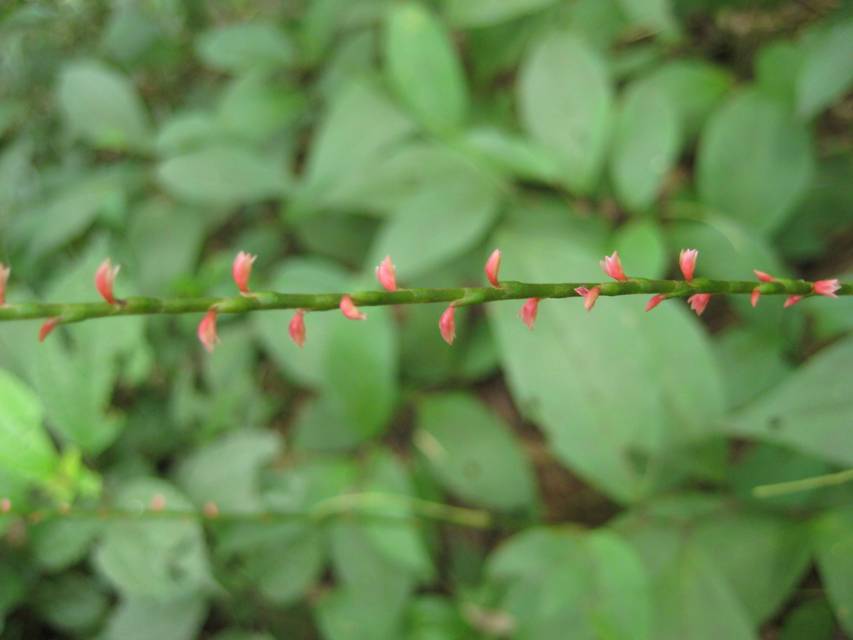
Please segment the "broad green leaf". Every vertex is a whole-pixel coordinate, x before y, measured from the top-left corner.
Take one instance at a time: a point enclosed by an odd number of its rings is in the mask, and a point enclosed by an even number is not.
[[[303,106],[303,99],[295,89],[283,84],[274,77],[258,73],[248,73],[231,82],[224,92],[219,103],[217,113],[221,128],[226,132],[236,134],[251,142],[262,143],[281,132],[296,120]]]
[[[449,598],[433,595],[424,595],[412,602],[407,612],[406,621],[406,640],[448,640],[454,638],[464,638],[472,634],[472,630],[465,624],[459,609]]]
[[[853,601],[853,509],[848,507],[829,512],[819,518],[815,526],[815,549],[818,568],[824,585],[834,609],[837,618],[843,629],[849,634],[853,634],[853,610],[850,605]]]
[[[496,304],[489,309],[512,395],[523,414],[545,431],[552,451],[562,462],[619,501],[633,501],[675,481],[689,469],[693,456],[684,449],[698,444],[716,431],[714,424],[723,409],[721,381],[703,333],[685,310],[673,303],[662,305],[651,314],[643,312],[643,300],[600,298],[593,313],[586,313],[578,300],[542,301],[535,330],[529,332],[517,318],[518,304]],[[504,251],[503,273],[507,279],[535,282],[558,282],[567,279],[599,281],[598,255],[577,235],[554,223],[536,228],[526,222],[502,228],[493,243]]]
[[[33,391],[8,372],[0,368],[0,471],[15,478],[34,483],[47,481],[55,471],[58,463],[58,457],[48,435],[42,426],[43,410],[40,400]]]
[[[555,183],[560,179],[561,167],[559,156],[551,148],[523,137],[514,135],[497,128],[484,127],[467,130],[461,142],[464,149],[499,171],[525,179],[535,180],[547,183]]]
[[[604,160],[610,132],[612,91],[605,67],[595,50],[578,37],[567,33],[554,33],[538,41],[523,63],[517,88],[521,121],[526,129],[533,137],[559,154],[564,164],[563,175],[565,183],[572,189],[581,193],[589,193],[595,189]]]
[[[763,92],[793,107],[796,100],[796,87],[798,75],[803,62],[804,53],[801,46],[789,41],[782,41],[769,43],[760,49],[754,62],[757,87]]]
[[[233,206],[244,203],[281,196],[287,184],[287,177],[283,166],[273,157],[264,157],[247,147],[232,145],[216,144],[165,160],[157,167],[157,178],[166,191],[177,198],[201,205]]]
[[[443,394],[429,397],[418,403],[417,430],[413,437],[414,444],[424,456],[431,471],[449,492],[470,503],[507,510],[530,508],[535,500],[534,481],[530,464],[518,446],[508,426],[471,397],[463,394]]]
[[[680,143],[680,135],[677,111],[667,94],[646,84],[637,84],[628,89],[616,118],[610,168],[617,196],[625,207],[633,211],[643,211],[649,208],[655,201],[665,178],[676,162]]]
[[[196,53],[206,65],[221,70],[235,72],[268,70],[280,68],[291,64],[295,57],[294,47],[285,34],[275,24],[264,22],[233,24],[215,28],[200,35],[196,42]]]
[[[652,606],[649,577],[638,556],[622,539],[610,532],[579,533],[569,530],[534,528],[512,538],[497,549],[490,559],[488,573],[492,580],[506,587],[502,605],[515,619],[517,637],[542,638],[557,638],[571,628],[572,638],[587,639],[607,638],[639,640],[656,637],[650,634]]]
[[[725,383],[729,408],[740,407],[781,382],[792,370],[792,366],[785,358],[783,352],[784,343],[772,335],[766,335],[763,331],[739,327],[734,327],[719,335],[716,344],[716,351]]]
[[[814,152],[809,131],[788,113],[785,105],[755,91],[744,91],[729,101],[711,118],[702,134],[698,154],[698,188],[703,203],[755,230],[766,234],[777,229],[807,190],[814,172]]]
[[[291,604],[301,599],[312,586],[320,580],[326,559],[324,540],[317,529],[295,524],[288,524],[283,527],[273,528],[266,522],[258,525],[267,531],[259,531],[259,538],[248,548],[242,569],[265,598],[271,602],[281,605]],[[274,535],[280,531],[280,535]]]
[[[55,573],[64,570],[81,561],[88,553],[100,530],[100,522],[84,519],[54,519],[38,523],[29,529],[30,543],[35,564],[47,571]]]
[[[444,6],[449,21],[455,26],[463,28],[482,27],[505,22],[540,10],[554,4],[557,0],[444,0]]]
[[[429,129],[439,131],[453,130],[461,126],[465,120],[468,100],[463,71],[451,43],[449,35],[438,20],[422,5],[412,2],[391,5],[387,20],[385,38],[385,61],[390,80],[401,99],[421,123]]]
[[[186,111],[177,113],[162,122],[157,134],[155,144],[157,152],[162,155],[176,155],[180,153],[191,151],[211,143],[223,140],[226,133],[220,125],[215,114],[204,111]]]
[[[669,256],[662,230],[659,224],[651,220],[636,220],[621,226],[613,236],[613,245],[625,264],[631,264],[633,270],[650,278],[662,277],[666,271]]]
[[[785,617],[784,624],[780,631],[779,640],[832,640],[836,635],[836,626],[832,609],[825,599],[821,597],[816,597],[799,604]]]
[[[671,0],[619,0],[619,5],[633,26],[653,31],[666,40],[672,40],[677,38],[679,34],[679,29],[675,19]]]
[[[389,599],[393,600],[399,597],[399,593],[381,594],[371,591],[364,591],[348,587],[338,587],[326,593],[316,606],[315,611],[316,621],[323,638],[330,640],[397,640],[400,636],[401,616],[395,612],[393,602],[389,604]]]
[[[109,608],[109,598],[103,585],[95,578],[75,573],[67,573],[52,579],[42,579],[34,596],[34,603],[39,615],[47,620],[54,627],[74,635],[81,636],[91,635],[103,618]]]
[[[810,119],[845,93],[853,81],[853,20],[849,19],[831,27],[818,36],[818,42],[807,50],[807,54],[800,67],[796,85],[797,97],[797,108],[799,115]]]
[[[103,634],[104,640],[149,640],[153,637],[163,640],[190,640],[197,638],[205,619],[207,607],[206,602],[198,596],[192,595],[162,599],[143,597],[124,597],[114,610],[108,621]]]
[[[62,71],[57,91],[59,104],[69,130],[75,135],[100,148],[121,150],[126,149],[145,149],[148,144],[149,126],[145,108],[131,83],[119,73],[97,61],[81,61],[68,64]]]
[[[740,411],[726,419],[726,426],[733,434],[786,445],[808,454],[814,455],[841,465],[853,465],[853,440],[849,436],[849,425],[853,415],[853,398],[849,392],[848,376],[853,358],[853,338],[847,338],[815,355],[780,385]],[[814,304],[833,301],[815,299]]]

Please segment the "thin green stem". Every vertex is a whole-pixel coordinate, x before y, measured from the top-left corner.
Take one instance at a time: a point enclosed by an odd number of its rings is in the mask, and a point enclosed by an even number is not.
[[[752,492],[755,497],[764,498],[775,497],[788,494],[843,484],[849,482],[853,482],[853,469],[849,469],[840,472],[785,482],[772,484],[760,485],[753,488]]]
[[[670,297],[685,297],[699,293],[731,295],[750,294],[757,286],[763,295],[811,295],[813,283],[803,280],[782,280],[759,284],[753,281],[731,281],[697,278],[691,281],[632,278],[622,282],[581,282],[540,284],[506,281],[498,288],[418,288],[393,291],[365,291],[349,293],[356,305],[362,307],[438,303],[455,303],[459,305],[531,298],[554,299],[578,297],[577,287],[600,287],[600,296],[650,295],[662,293]],[[204,312],[213,307],[221,314],[238,314],[257,311],[301,308],[312,311],[336,310],[344,293],[298,294],[270,292],[258,292],[247,296],[174,298],[130,297],[116,305],[101,302],[79,303],[43,303],[33,302],[9,304],[0,307],[0,321],[57,318],[64,324],[105,317],[148,315],[171,315]],[[853,295],[853,283],[843,283],[836,295]]]

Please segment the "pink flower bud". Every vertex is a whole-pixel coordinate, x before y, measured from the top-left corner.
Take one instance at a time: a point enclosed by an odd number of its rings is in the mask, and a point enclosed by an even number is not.
[[[771,275],[765,272],[758,270],[752,270],[760,282],[773,282],[777,279]]]
[[[211,501],[207,501],[203,506],[203,513],[206,518],[212,519],[218,517],[220,512],[218,506],[215,502]]]
[[[705,293],[698,294],[694,294],[688,298],[688,303],[691,309],[695,312],[697,316],[701,316],[704,312],[711,298],[711,294]]]
[[[619,281],[624,281],[628,279],[623,270],[620,258],[617,251],[614,251],[611,256],[606,256],[600,263],[602,270],[610,277]]]
[[[298,347],[302,348],[306,338],[306,331],[304,319],[304,309],[297,309],[289,324],[289,334],[291,339]]]
[[[345,295],[340,299],[339,307],[345,317],[352,320],[365,320],[367,316],[365,313],[360,312],[358,308],[354,303],[352,299],[349,295]]]
[[[197,335],[200,342],[209,353],[213,352],[215,346],[219,341],[216,328],[217,312],[215,308],[210,308],[197,326]]]
[[[835,292],[841,288],[840,283],[838,279],[828,279],[826,280],[820,280],[813,283],[813,290],[815,294],[822,295],[827,297],[836,298],[838,297]]]
[[[4,265],[0,262],[0,306],[5,305],[6,286],[11,272],[11,268]]]
[[[523,323],[531,330],[532,330],[536,320],[538,312],[538,306],[541,299],[535,298],[528,298],[519,311],[519,315]]]
[[[753,307],[756,308],[761,294],[760,287],[755,287],[752,291],[750,297],[750,302]]]
[[[7,497],[3,497],[5,498],[0,499],[0,513],[5,514],[10,512],[12,507],[11,500]]]
[[[584,298],[584,307],[588,312],[592,309],[600,293],[600,287],[593,287],[592,289],[588,289],[585,287],[578,287],[574,291]]]
[[[645,311],[650,311],[660,304],[660,303],[666,299],[666,295],[662,294],[656,294],[648,301],[645,307]]]
[[[375,269],[376,276],[379,282],[384,289],[392,292],[397,290],[396,277],[396,269],[389,255],[385,257],[385,258]]]
[[[235,258],[232,264],[232,276],[241,294],[245,295],[249,293],[249,282],[254,261],[257,257],[241,250]]]
[[[799,295],[791,295],[786,298],[782,308],[788,308],[795,305],[802,300],[803,296]]]
[[[110,259],[106,258],[98,268],[95,275],[95,286],[102,297],[107,303],[115,305],[117,302],[114,296],[114,282],[121,266],[113,266]]]
[[[495,249],[490,255],[485,265],[484,269],[488,280],[493,287],[499,287],[498,273],[499,273],[501,258],[501,252],[499,249]]]
[[[456,335],[455,320],[455,307],[451,305],[441,315],[439,322],[439,328],[442,337],[447,344],[452,345]]]
[[[685,280],[690,281],[693,279],[696,263],[699,251],[695,249],[682,249],[679,258],[679,266]]]
[[[48,336],[56,327],[60,322],[60,318],[56,317],[48,319],[44,322],[40,328],[38,338],[39,342],[43,342]]]
[[[148,506],[151,511],[159,512],[164,510],[166,506],[166,498],[162,494],[158,493],[153,495]]]

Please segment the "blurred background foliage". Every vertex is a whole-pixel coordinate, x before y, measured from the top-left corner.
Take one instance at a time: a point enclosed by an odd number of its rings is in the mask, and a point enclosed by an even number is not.
[[[446,640],[460,638],[744,639],[817,640],[853,635],[853,487],[845,485],[766,499],[752,497],[753,486],[813,476],[853,466],[853,300],[810,300],[782,313],[780,300],[715,300],[701,322],[675,301],[644,315],[641,300],[602,300],[591,315],[576,302],[543,301],[535,332],[521,326],[514,303],[463,311],[457,344],[447,349],[437,334],[438,307],[370,309],[367,323],[344,322],[337,314],[310,314],[307,345],[301,352],[286,339],[287,312],[222,319],[219,349],[208,358],[194,339],[195,317],[118,319],[74,325],[39,346],[32,322],[0,325],[0,493],[24,511],[66,504],[144,510],[154,497],[173,509],[200,509],[209,501],[244,520],[0,518],[0,618],[4,638],[219,639],[301,638]],[[853,11],[833,1],[657,0],[224,0],[4,1],[0,9],[0,261],[13,265],[11,299],[95,300],[92,275],[103,256],[122,264],[117,294],[233,295],[229,262],[238,249],[257,253],[256,287],[304,293],[374,286],[372,266],[391,253],[404,287],[481,283],[483,258],[496,246],[503,248],[505,278],[538,281],[599,279],[598,257],[618,248],[630,275],[670,275],[678,247],[697,247],[701,275],[747,280],[753,267],[781,275],[853,277],[853,100]],[[309,511],[361,491],[396,498],[381,508],[398,520],[342,515],[314,522],[264,520],[262,512]],[[495,523],[483,531],[416,519],[408,497],[487,510]]]

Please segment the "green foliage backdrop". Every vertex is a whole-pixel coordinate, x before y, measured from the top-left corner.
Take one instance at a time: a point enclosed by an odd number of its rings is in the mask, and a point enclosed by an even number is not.
[[[309,315],[307,345],[300,351],[287,338],[288,312],[222,318],[220,345],[208,356],[194,339],[196,316],[83,322],[39,345],[32,322],[0,325],[0,494],[13,508],[0,518],[0,625],[4,638],[434,640],[477,638],[651,640],[821,640],[853,635],[853,482],[758,498],[752,488],[853,468],[853,299],[811,299],[783,312],[780,299],[714,299],[702,321],[672,300],[647,315],[639,298],[604,299],[588,314],[577,300],[543,302],[534,332],[521,325],[514,302],[458,312],[459,340],[449,349],[437,333],[438,306],[370,310],[363,324],[330,313]],[[374,287],[373,266],[390,253],[403,287],[482,284],[482,263],[494,246],[503,249],[506,278],[538,282],[601,279],[597,259],[617,248],[630,275],[670,275],[679,248],[696,247],[701,276],[748,279],[754,267],[782,276],[850,277],[853,264],[853,12],[830,1],[660,0],[225,0],[12,0],[0,5],[0,261],[13,267],[8,299],[97,300],[91,277],[104,256],[122,265],[117,295],[233,295],[229,263],[239,249],[258,254],[253,283],[260,289],[311,293]]]

